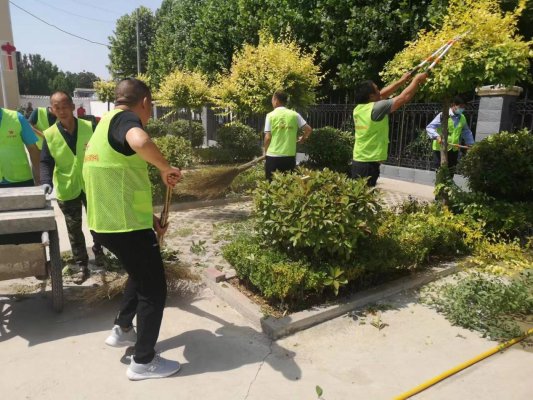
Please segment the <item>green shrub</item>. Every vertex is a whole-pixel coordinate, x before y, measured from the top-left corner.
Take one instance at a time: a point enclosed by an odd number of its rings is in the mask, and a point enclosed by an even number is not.
[[[498,200],[483,193],[475,192],[466,192],[454,186],[450,191],[450,206],[454,213],[459,214],[463,214],[467,217],[480,223],[484,232],[488,234],[502,235],[508,237],[526,237],[533,234],[533,202],[510,202],[502,200]]]
[[[152,139],[155,138],[164,136],[168,134],[168,123],[161,119],[153,120],[155,119],[150,119],[146,127],[145,128],[146,131]]]
[[[178,119],[178,120],[171,122],[168,126],[170,134],[178,136],[190,141],[193,148],[197,148],[203,145],[205,133],[202,124],[194,121],[190,122],[182,119]]]
[[[259,136],[251,127],[237,122],[233,122],[222,126],[217,131],[217,141],[218,147],[231,153],[232,153],[235,161],[246,160],[250,160],[261,154],[261,149],[259,145]]]
[[[238,157],[235,154],[233,150],[225,149],[219,147],[213,146],[206,148],[198,148],[194,149],[194,153],[195,157],[199,163],[206,164],[234,164],[238,161]],[[246,158],[242,160],[248,161]]]
[[[475,192],[482,192],[500,200],[517,201],[530,201],[533,197],[533,136],[525,129],[515,133],[502,132],[491,136],[474,145],[461,162],[461,168],[464,176],[468,178],[470,188]]]
[[[277,249],[262,245],[257,237],[242,235],[223,247],[223,254],[225,258],[235,269],[239,277],[253,284],[260,292],[267,299],[290,304],[303,301],[305,296],[323,291],[326,273],[312,270],[306,260],[293,261],[285,254]]]
[[[328,259],[334,260],[338,259],[347,260],[356,254],[358,240],[376,231],[376,214],[380,207],[377,198],[377,192],[367,186],[363,180],[352,180],[341,174],[329,170],[317,171],[301,169],[292,174],[275,174],[272,182],[259,182],[254,197],[260,232],[268,242],[296,252],[323,256]],[[303,174],[306,178],[302,179]]]
[[[392,260],[397,268],[405,267],[410,268],[426,264],[430,261],[430,257],[440,256],[451,257],[470,251],[465,239],[467,235],[469,228],[464,221],[455,217],[450,211],[431,206],[423,210],[410,213],[395,214],[391,213],[384,219],[376,236],[374,246],[381,244],[380,248],[373,248],[372,243],[367,249],[370,253],[379,254],[379,259],[386,255],[385,262],[391,267],[388,260]]]
[[[160,137],[170,135],[181,137],[191,142],[193,148],[199,147],[203,145],[204,139],[204,132],[202,124],[194,121],[190,125],[188,120],[179,119],[172,122],[168,122],[163,119],[156,120],[150,120],[146,127],[146,130],[152,138]]]
[[[347,173],[351,162],[354,144],[354,133],[346,132],[330,127],[325,128],[315,129],[304,145],[304,150],[309,157],[306,163],[310,168],[317,169],[328,168],[333,171]]]
[[[153,140],[169,163],[171,165],[180,168],[186,168],[193,164],[193,154],[190,142],[187,140],[180,137],[169,135],[157,137]],[[149,174],[152,185],[152,192],[154,203],[161,203],[166,189],[161,179],[159,171],[153,166],[149,164]]]

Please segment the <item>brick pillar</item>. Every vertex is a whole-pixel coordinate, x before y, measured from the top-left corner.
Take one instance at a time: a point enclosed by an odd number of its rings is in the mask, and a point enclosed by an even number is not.
[[[490,85],[475,89],[480,100],[475,140],[477,142],[482,140],[488,136],[501,131],[512,129],[512,113],[513,105],[523,89],[517,86],[506,87],[497,85]]]

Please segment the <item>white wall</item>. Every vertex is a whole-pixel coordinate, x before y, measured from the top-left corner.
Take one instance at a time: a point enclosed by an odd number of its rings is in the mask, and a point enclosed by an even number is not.
[[[73,99],[76,109],[82,104],[86,111],[86,114],[101,117],[107,112],[107,103],[102,102],[93,100],[89,98],[74,97]],[[46,107],[50,105],[49,98],[48,96],[20,95],[20,105],[25,108],[28,102],[31,102],[34,109],[38,107]],[[112,102],[110,105],[110,109],[114,108]]]

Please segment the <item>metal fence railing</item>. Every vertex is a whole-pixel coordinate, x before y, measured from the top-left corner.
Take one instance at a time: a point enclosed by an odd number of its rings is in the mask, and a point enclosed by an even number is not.
[[[390,130],[389,156],[386,163],[391,165],[428,170],[432,168],[432,157],[431,142],[426,135],[425,128],[441,110],[442,106],[440,103],[411,103],[391,114],[389,120]],[[347,131],[353,131],[353,111],[355,104],[319,104],[309,108],[301,113],[305,120],[315,129],[328,126]],[[533,132],[533,100],[526,97],[515,102],[512,110],[513,126],[514,130],[525,128]],[[231,113],[223,115],[212,113],[205,113],[210,120],[203,126],[213,126],[213,131],[208,133],[208,138],[215,141],[217,128],[231,121]],[[475,135],[478,116],[479,100],[472,100],[464,111],[470,128]],[[169,115],[171,108],[157,106],[157,117],[160,118],[166,115],[169,120],[182,119],[189,119],[189,110],[181,109]],[[242,121],[258,132],[262,132],[264,127],[265,115],[254,115]],[[202,122],[202,113],[193,110],[192,115],[194,121]]]

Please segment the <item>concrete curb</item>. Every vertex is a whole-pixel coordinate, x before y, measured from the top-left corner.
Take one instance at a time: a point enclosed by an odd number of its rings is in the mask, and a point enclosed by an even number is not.
[[[403,291],[416,289],[435,280],[448,276],[458,271],[457,263],[445,263],[440,266],[369,289],[356,294],[335,304],[315,307],[311,309],[295,313],[279,319],[270,316],[266,317],[262,314],[260,307],[254,303],[230,284],[223,282],[217,283],[210,279],[204,273],[203,278],[205,283],[214,293],[251,322],[255,327],[260,329],[272,339],[278,339],[311,327],[342,315],[354,310],[395,295]]]

